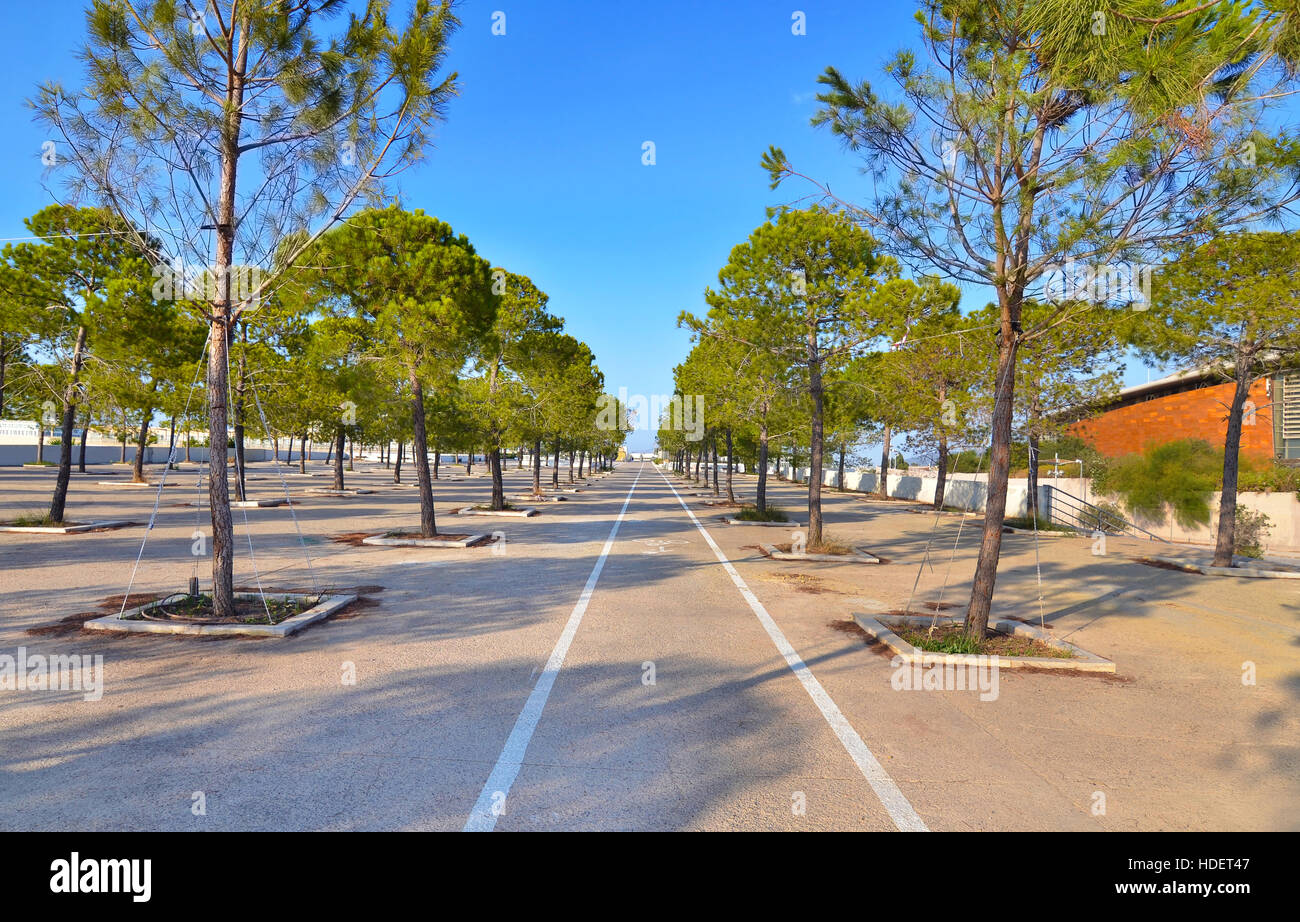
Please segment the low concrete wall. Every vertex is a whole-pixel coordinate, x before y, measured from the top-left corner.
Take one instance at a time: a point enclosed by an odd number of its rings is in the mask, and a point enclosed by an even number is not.
[[[987,474],[960,473],[948,475],[945,483],[944,506],[972,511],[983,511],[987,498]],[[888,496],[932,504],[935,498],[938,483],[936,473],[931,469],[918,473],[908,470],[890,469],[888,473]],[[1022,477],[1009,480],[1006,513],[1010,518],[1027,515],[1028,481]],[[1046,509],[1050,501],[1049,483],[1081,498],[1087,495],[1088,482],[1077,478],[1060,478],[1049,481],[1040,479],[1039,490],[1040,508]],[[874,493],[878,491],[878,475],[876,471],[845,471],[844,489],[855,492]],[[780,475],[805,484],[811,472],[807,467],[793,471],[785,464]],[[830,487],[838,487],[838,470],[833,467],[823,471],[823,485]]]
[[[1243,492],[1238,495],[1238,505],[1266,514],[1271,521],[1265,544],[1267,550],[1300,550],[1300,500],[1295,493],[1269,493]],[[1127,517],[1154,534],[1176,543],[1214,544],[1221,493],[1215,492],[1210,499],[1211,521],[1209,525],[1185,528],[1168,518],[1157,522],[1139,520],[1126,510]],[[944,506],[983,512],[987,495],[987,475],[953,474],[947,478]],[[900,470],[889,471],[889,496],[933,504],[937,479],[932,469],[919,474]],[[1049,487],[1053,486],[1091,504],[1108,503],[1124,508],[1117,497],[1095,494],[1090,478],[1049,478],[1039,480],[1040,507],[1047,513],[1053,500]],[[1025,478],[1012,478],[1008,485],[1007,516],[1016,517],[1027,515],[1028,484]],[[877,474],[873,471],[845,471],[845,490],[874,494],[877,488]],[[805,484],[811,471],[806,468],[797,469],[792,478],[790,466],[784,464],[781,474]],[[838,483],[837,469],[824,470],[823,484],[833,487]]]
[[[36,445],[0,444],[0,466],[15,466],[36,461]],[[99,465],[119,462],[123,456],[119,445],[102,445],[88,444],[86,448],[86,464]],[[145,460],[146,465],[163,465],[167,458],[169,448],[165,444],[146,447]],[[253,462],[271,461],[272,449],[248,447],[245,451],[246,461]],[[190,448],[190,457],[193,462],[206,463],[208,459],[208,448],[195,446]],[[44,460],[58,464],[61,446],[46,444],[44,454]],[[328,452],[311,450],[308,459],[315,461],[324,461]],[[80,444],[73,444],[72,455],[74,467],[78,464],[80,453]],[[126,461],[130,463],[134,461],[136,450],[132,444],[126,448]],[[185,450],[183,445],[176,448],[178,461],[185,461]],[[283,447],[279,455],[281,463],[287,463],[289,453]],[[302,455],[296,447],[292,454],[292,462],[297,463]],[[228,458],[233,460],[233,450],[229,450]]]
[[[1237,498],[1238,505],[1267,515],[1270,521],[1264,542],[1266,550],[1300,550],[1300,500],[1295,493],[1275,493],[1241,492]],[[1160,522],[1136,520],[1139,525],[1157,535],[1177,543],[1214,545],[1217,535],[1218,512],[1221,493],[1215,491],[1210,501],[1211,519],[1208,525],[1185,528],[1168,518]]]

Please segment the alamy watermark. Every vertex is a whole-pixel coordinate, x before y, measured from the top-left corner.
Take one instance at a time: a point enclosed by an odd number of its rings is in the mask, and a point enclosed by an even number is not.
[[[999,667],[997,656],[970,655],[964,663],[938,662],[924,665],[918,661],[908,662],[907,658],[896,654],[891,660],[891,686],[894,690],[909,691],[980,691],[980,700],[987,702],[996,700],[999,696]]]
[[[619,388],[617,396],[602,393],[597,399],[596,427],[603,430],[650,431],[653,420],[661,429],[686,432],[687,441],[701,441],[705,431],[703,395],[629,395],[627,388]],[[624,411],[620,420],[620,407]]]
[[[1063,265],[1051,264],[1046,267],[1043,276],[1043,297],[1050,302],[1128,303],[1134,310],[1145,311],[1151,306],[1152,265],[1127,262],[1112,264],[1089,264],[1068,260]]]
[[[243,265],[232,266],[225,270],[218,270],[206,265],[196,265],[177,259],[169,263],[162,263],[153,267],[152,274],[155,280],[152,289],[152,297],[159,301],[181,300],[218,301],[226,296],[222,278],[229,278],[229,299],[235,303],[256,302],[263,280],[263,272],[259,267]]]
[[[0,691],[82,691],[84,701],[98,701],[103,695],[103,656],[86,654],[28,654],[26,646],[19,646],[15,655],[0,654]]]

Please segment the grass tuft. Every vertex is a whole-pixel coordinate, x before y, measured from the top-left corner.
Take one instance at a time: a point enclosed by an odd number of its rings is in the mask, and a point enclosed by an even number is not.
[[[762,513],[755,506],[747,506],[732,516],[735,519],[743,521],[784,522],[789,521],[789,517],[781,510],[775,507],[769,506]]]

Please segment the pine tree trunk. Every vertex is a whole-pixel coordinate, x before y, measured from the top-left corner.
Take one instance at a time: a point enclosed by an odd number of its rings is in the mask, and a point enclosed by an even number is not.
[[[310,450],[308,437],[306,433],[302,433],[300,440],[300,473],[306,473],[306,464]]]
[[[207,379],[209,402],[209,459],[208,464],[209,502],[212,526],[213,582],[212,591],[214,618],[233,618],[235,614],[233,579],[233,520],[231,512],[227,465],[227,398],[228,380],[226,364],[230,342],[228,320],[229,303],[218,306],[211,333]]]
[[[416,471],[420,501],[421,538],[436,538],[436,522],[432,484],[428,458],[423,388],[416,371],[412,369],[407,373],[412,397],[411,401],[413,428],[413,459]]]
[[[83,414],[82,438],[80,439],[78,466],[79,472],[86,473],[86,447],[90,422],[90,412],[88,407]]]
[[[334,475],[332,489],[341,490],[345,489],[344,484],[344,457],[346,441],[346,433],[344,427],[340,426],[336,428],[333,456]]]
[[[144,472],[144,459],[153,412],[149,410],[143,418],[138,434],[136,448],[136,454],[133,460],[133,471],[132,482],[139,483],[145,483]]]
[[[949,451],[947,435],[940,435],[938,442],[938,462],[935,497],[933,506],[935,510],[943,510],[946,488],[947,471]]]
[[[63,523],[72,462],[72,435],[76,417],[79,376],[84,360],[86,331],[84,326],[78,329],[71,362],[69,379],[65,388],[63,400],[62,438],[60,448],[60,458],[55,487],[48,515],[49,520],[53,523]],[[44,419],[39,424],[43,433]]]
[[[401,484],[401,468],[404,450],[404,441],[399,441],[397,445],[397,450],[395,463],[393,467],[393,482],[397,484]]]
[[[882,459],[880,466],[880,475],[878,485],[878,495],[882,498],[888,498],[888,474],[890,458],[891,436],[891,426],[885,425],[883,435]]]
[[[727,502],[731,503],[735,503],[733,485],[734,455],[731,426],[726,428],[726,452],[727,454],[726,473]]]
[[[988,484],[982,539],[974,576],[971,599],[965,616],[964,629],[966,635],[978,639],[985,637],[995,587],[1007,498],[1014,396],[1014,367],[1019,336],[1005,323],[999,349],[997,376],[995,383]]]
[[[542,446],[540,438],[534,441],[532,464],[533,472],[533,492],[535,496],[541,496],[541,491],[540,479],[541,475],[541,456]]]
[[[766,512],[766,488],[768,472],[768,442],[769,438],[766,420],[765,417],[760,426],[758,460],[758,481],[756,491],[756,510],[761,513]]]
[[[558,489],[559,485],[560,442],[557,438],[554,443],[554,463],[552,473],[552,485],[553,489]]]
[[[838,490],[842,492],[845,491],[845,467],[847,446],[845,442],[841,442],[839,451],[837,481]]]
[[[501,458],[501,451],[499,447],[494,447],[489,453],[487,459],[492,480],[491,499],[491,509],[496,510],[503,510],[505,506]]]
[[[1236,373],[1236,385],[1229,415],[1225,443],[1222,490],[1220,501],[1215,551],[1212,565],[1218,567],[1233,567],[1236,538],[1237,487],[1239,478],[1239,457],[1244,405],[1249,396],[1252,374],[1250,363],[1239,358]]]
[[[821,370],[821,360],[817,351],[816,330],[809,332],[808,337],[810,395],[812,400],[811,440],[810,449],[810,470],[808,478],[809,527],[807,540],[808,546],[815,548],[821,545],[823,538],[823,519],[821,501],[821,494],[823,474],[824,430],[824,393]]]
[[[441,450],[435,449],[432,473],[432,479],[438,479],[438,470],[441,460]]]

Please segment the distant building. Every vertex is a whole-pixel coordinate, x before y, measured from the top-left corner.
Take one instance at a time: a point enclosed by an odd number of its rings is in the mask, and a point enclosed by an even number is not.
[[[1069,430],[1094,445],[1102,454],[1113,457],[1142,452],[1147,446],[1187,438],[1201,438],[1215,445],[1223,445],[1234,385],[1218,375],[1203,371],[1185,371],[1152,382],[1123,389],[1097,416],[1074,423]],[[1300,375],[1278,375],[1258,378],[1251,387],[1242,429],[1241,454],[1243,458],[1300,462]]]

